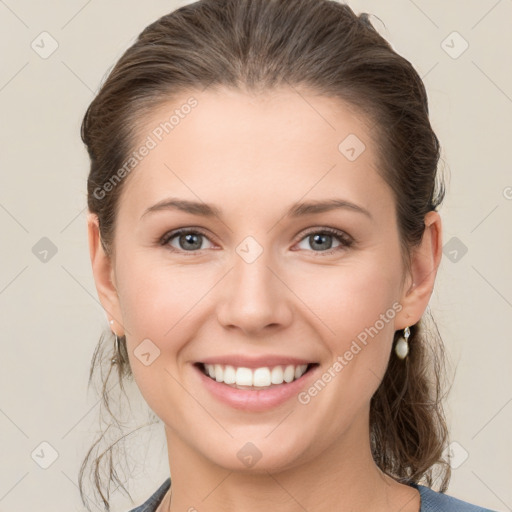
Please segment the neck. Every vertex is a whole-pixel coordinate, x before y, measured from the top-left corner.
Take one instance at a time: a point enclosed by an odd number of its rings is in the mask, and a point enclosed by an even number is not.
[[[166,432],[172,487],[172,502],[169,508],[169,493],[164,501],[166,510],[173,512],[181,510],[208,512],[233,512],[241,510],[248,512],[278,509],[282,512],[324,512],[358,510],[370,510],[377,512],[397,510],[418,512],[419,508],[419,494],[414,488],[400,484],[380,471],[371,456],[368,427],[367,417],[357,424],[353,424],[348,431],[340,435],[336,444],[327,446],[315,455],[304,456],[301,461],[280,470],[266,469],[262,467],[256,471],[257,466],[250,470],[236,471],[221,467],[195,450],[166,427]]]

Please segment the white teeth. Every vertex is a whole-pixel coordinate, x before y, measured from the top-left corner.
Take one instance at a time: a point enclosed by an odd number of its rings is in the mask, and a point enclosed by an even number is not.
[[[238,386],[267,387],[272,384],[276,385],[290,382],[301,377],[306,371],[308,365],[298,365],[277,366],[272,368],[266,367],[262,367],[254,369],[243,367],[234,368],[233,366],[216,364],[214,365],[206,364],[204,365],[207,375],[218,382],[222,382],[229,385]]]
[[[217,381],[218,382],[223,382],[223,368],[221,365],[217,364],[214,366],[214,370],[215,378]]]
[[[253,385],[256,387],[261,387],[270,386],[271,382],[270,372],[269,368],[259,368],[253,371]]]
[[[252,386],[253,384],[253,373],[249,368],[239,367],[236,371],[236,378],[235,382],[237,385]]]
[[[281,366],[277,366],[272,369],[271,374],[271,383],[274,384],[282,384],[283,380],[283,371]]]
[[[294,380],[295,372],[295,367],[291,365],[288,365],[285,369],[283,376],[284,381],[288,383],[293,381]]]
[[[224,371],[224,376],[223,374],[224,379],[224,383],[229,384],[235,384],[236,382],[236,371],[234,367],[232,366],[226,365]]]

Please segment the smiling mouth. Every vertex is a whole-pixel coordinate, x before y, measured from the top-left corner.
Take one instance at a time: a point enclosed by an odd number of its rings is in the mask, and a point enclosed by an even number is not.
[[[206,364],[198,362],[194,365],[205,375],[216,382],[224,384],[237,389],[258,390],[263,390],[285,385],[299,379],[313,368],[319,365],[317,363],[312,363],[300,365],[277,365],[270,367],[249,368],[245,367],[236,367],[231,365],[213,364]]]

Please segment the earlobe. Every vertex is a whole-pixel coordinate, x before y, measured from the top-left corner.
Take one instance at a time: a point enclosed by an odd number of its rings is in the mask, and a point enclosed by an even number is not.
[[[101,241],[97,214],[88,213],[87,219],[89,250],[92,268],[96,289],[101,303],[106,312],[109,319],[113,318],[120,326],[122,323],[118,294],[113,279],[113,271],[111,259],[105,252]],[[118,335],[122,336],[123,334],[116,331]]]
[[[425,230],[420,244],[412,250],[410,276],[411,285],[404,288],[401,299],[402,309],[400,313],[396,318],[395,329],[401,329],[413,325],[420,320],[429,302],[434,286],[438,268],[442,257],[442,221],[437,211],[430,211],[425,217]]]

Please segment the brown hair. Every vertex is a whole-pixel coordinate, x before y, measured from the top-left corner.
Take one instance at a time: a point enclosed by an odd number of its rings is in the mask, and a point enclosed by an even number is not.
[[[91,164],[88,180],[88,209],[98,216],[102,243],[107,254],[114,258],[114,236],[117,206],[126,178],[105,192],[105,186],[133,150],[143,122],[154,108],[180,93],[212,87],[228,87],[250,91],[263,91],[280,86],[303,86],[318,93],[345,101],[372,123],[380,159],[379,170],[394,194],[404,265],[409,268],[410,250],[423,239],[425,215],[439,206],[444,198],[444,185],[437,172],[440,150],[439,142],[430,124],[426,92],[422,81],[409,61],[397,54],[371,24],[368,14],[356,15],[347,5],[329,0],[201,0],[178,9],[148,25],[116,64],[85,114],[82,125],[82,138],[89,152]],[[445,369],[443,345],[434,322],[429,330],[424,322],[431,313],[427,313],[411,330],[409,355],[404,361],[392,356],[383,380],[371,400],[370,417],[371,447],[374,459],[382,471],[403,483],[423,481],[433,487],[435,466],[440,472],[440,491],[446,491],[451,471],[442,454],[449,437],[442,405]],[[108,352],[102,345],[105,338],[111,344],[111,336],[102,336],[92,358],[89,385],[96,369],[104,363],[108,366],[108,375],[101,374],[103,403],[113,419],[117,421],[109,406],[109,379],[113,376],[123,389],[123,379],[132,377],[128,362],[125,339],[121,338],[121,361],[113,375]],[[121,484],[112,455],[116,442],[92,461],[95,486],[107,510],[111,482]],[[85,504],[82,485],[85,471],[103,437],[104,432],[89,451],[80,470],[80,491]],[[101,466],[106,465],[107,478],[101,478]]]

